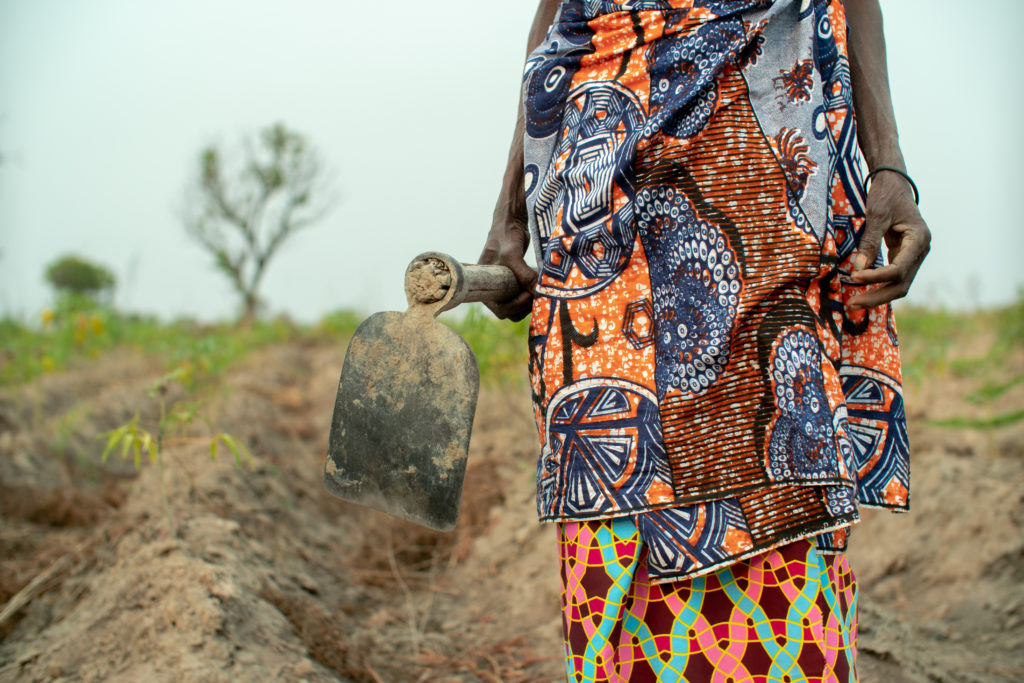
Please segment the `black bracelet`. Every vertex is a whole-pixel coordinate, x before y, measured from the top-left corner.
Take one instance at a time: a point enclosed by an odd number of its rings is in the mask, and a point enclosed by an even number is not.
[[[917,186],[908,174],[898,168],[887,166],[879,166],[872,170],[865,179],[865,195],[867,192],[869,183],[876,174],[882,171],[888,171],[893,172],[903,177],[911,186],[915,199],[915,204],[919,204],[919,194]]]

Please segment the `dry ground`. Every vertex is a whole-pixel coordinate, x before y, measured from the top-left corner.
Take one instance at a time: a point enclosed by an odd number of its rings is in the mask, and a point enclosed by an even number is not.
[[[68,680],[553,681],[563,679],[554,532],[535,523],[532,485],[536,440],[525,386],[485,390],[481,396],[459,529],[452,535],[435,534],[335,500],[324,492],[320,477],[342,350],[324,345],[296,343],[260,351],[233,369],[205,407],[214,424],[250,444],[255,466],[240,472],[228,456],[212,462],[204,446],[171,448],[164,477],[174,522],[163,513],[158,468],[98,461],[96,436],[141,411],[144,419],[157,409],[144,390],[161,370],[142,356],[118,354],[0,395],[0,604],[17,608],[0,615],[0,681]],[[860,666],[862,681],[1024,681],[1024,432],[1021,425],[973,430],[935,426],[934,419],[1004,413],[1024,406],[1021,383],[984,407],[965,402],[972,382],[949,375],[932,377],[908,389],[913,453],[913,511],[908,515],[871,514],[854,532],[852,562],[862,586]],[[1024,372],[1024,359],[1015,356],[1006,371],[1009,378]]]

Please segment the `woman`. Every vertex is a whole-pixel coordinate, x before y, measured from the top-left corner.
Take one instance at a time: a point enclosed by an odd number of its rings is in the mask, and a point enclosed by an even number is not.
[[[916,208],[917,191],[905,170],[889,96],[880,13],[876,0],[542,0],[531,33],[520,117],[491,231],[480,261],[512,267],[524,290],[519,297],[493,308],[499,316],[518,319],[530,312],[530,375],[542,446],[538,467],[538,512],[559,526],[567,673],[577,681],[855,681],[856,585],[842,552],[859,505],[905,510],[909,499],[909,466],[896,334],[889,302],[905,294],[928,249],[930,235]],[[532,235],[540,270],[537,274],[522,260]],[[883,237],[889,248],[889,266],[878,256]]]

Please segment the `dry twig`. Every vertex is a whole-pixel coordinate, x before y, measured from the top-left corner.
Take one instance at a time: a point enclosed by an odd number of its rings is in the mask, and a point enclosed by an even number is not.
[[[73,566],[73,558],[76,553],[70,553],[61,557],[48,568],[37,576],[9,600],[0,612],[0,626],[28,605],[32,600],[59,585],[62,574]]]

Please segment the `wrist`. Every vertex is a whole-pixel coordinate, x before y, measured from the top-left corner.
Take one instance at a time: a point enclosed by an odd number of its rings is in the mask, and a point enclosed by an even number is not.
[[[915,204],[919,204],[919,192],[915,182],[901,167],[882,165],[878,165],[867,176],[865,180],[865,192],[869,189],[871,184],[876,177],[881,176],[885,176],[887,181],[898,183],[911,192],[914,200]]]

